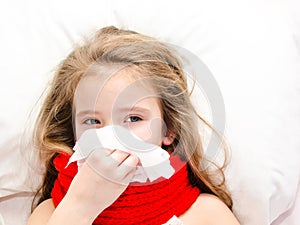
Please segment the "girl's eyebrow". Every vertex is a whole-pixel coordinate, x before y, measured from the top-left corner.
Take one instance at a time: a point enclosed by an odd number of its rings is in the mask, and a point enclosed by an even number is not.
[[[79,117],[87,115],[100,115],[100,112],[99,111],[91,110],[83,110],[81,111],[80,111],[77,113],[76,114],[77,117]]]
[[[129,112],[134,111],[144,113],[150,113],[151,111],[150,109],[138,106],[135,106],[131,107],[122,107],[117,109],[117,111],[122,112]],[[78,112],[76,112],[76,116],[79,117],[85,116],[88,115],[101,115],[101,113],[99,111],[95,110],[82,110]]]
[[[134,106],[132,107],[122,107],[118,109],[118,111],[123,112],[137,111],[140,112],[149,113],[151,110],[150,109],[138,106]]]

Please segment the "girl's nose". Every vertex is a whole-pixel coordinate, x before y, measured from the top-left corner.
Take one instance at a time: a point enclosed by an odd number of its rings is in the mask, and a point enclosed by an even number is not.
[[[112,119],[108,120],[106,120],[102,122],[102,127],[101,125],[102,128],[108,126],[112,125],[116,125],[118,124],[114,123]]]

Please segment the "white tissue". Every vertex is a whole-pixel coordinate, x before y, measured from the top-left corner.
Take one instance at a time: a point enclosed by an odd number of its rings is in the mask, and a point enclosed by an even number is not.
[[[167,223],[162,224],[164,225],[183,225],[183,222],[175,215],[168,221],[167,222]]]
[[[170,165],[169,157],[170,157],[169,153],[158,146],[144,142],[128,130],[120,126],[107,126],[99,129],[89,129],[84,132],[74,146],[75,151],[69,160],[70,163],[77,161],[78,169],[92,151],[96,149],[100,151],[105,148],[110,149],[118,149],[135,155],[139,158],[141,165],[137,169],[131,182],[145,182],[148,180],[153,181],[160,177],[170,178],[176,170]]]

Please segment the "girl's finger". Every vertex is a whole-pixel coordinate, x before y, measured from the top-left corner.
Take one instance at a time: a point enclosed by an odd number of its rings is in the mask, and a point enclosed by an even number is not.
[[[118,170],[122,171],[123,175],[124,173],[124,178],[123,178],[125,182],[130,182],[133,176],[135,171],[136,171],[138,163],[139,163],[139,159],[135,156],[133,155],[129,155],[123,162],[120,166],[119,164]]]
[[[131,167],[135,167],[140,164],[138,163],[140,162],[138,157],[134,155],[130,154],[123,162],[122,165]]]
[[[111,157],[118,162],[118,165],[121,165],[125,159],[126,160],[130,155],[130,154],[126,152],[119,150],[114,150],[109,156]]]

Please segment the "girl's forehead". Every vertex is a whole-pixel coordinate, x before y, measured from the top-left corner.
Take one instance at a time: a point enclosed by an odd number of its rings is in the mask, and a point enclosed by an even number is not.
[[[141,75],[131,69],[125,68],[117,71],[113,74],[106,76],[103,73],[99,74],[89,74],[83,77],[80,81],[77,87],[74,95],[74,99],[75,103],[80,102],[92,101],[97,102],[101,98],[108,96],[114,95],[118,100],[125,101],[131,99],[141,99],[157,95],[152,87],[151,78]]]
[[[77,86],[76,91],[77,92],[82,89],[97,88],[101,90],[104,86],[113,83],[110,81],[122,80],[128,82],[126,83],[134,82],[138,79],[142,78],[143,76],[142,74],[137,71],[137,69],[132,66],[128,65],[118,64],[105,64],[97,65],[97,64],[89,67],[85,74],[82,77],[79,82]]]
[[[140,83],[144,76],[132,68],[124,66],[120,66],[116,65],[117,66],[99,66],[90,68],[83,76],[79,82],[77,86],[77,89],[88,88],[94,87],[100,89],[101,89],[107,85],[115,85],[119,83],[123,83],[124,85],[133,83],[134,84],[135,82]]]

